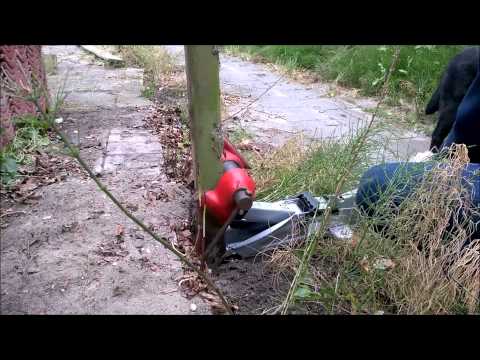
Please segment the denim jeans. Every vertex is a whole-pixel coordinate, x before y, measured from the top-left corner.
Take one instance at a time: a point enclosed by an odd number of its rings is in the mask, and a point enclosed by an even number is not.
[[[372,167],[364,173],[361,179],[356,198],[356,203],[360,210],[369,216],[373,216],[376,208],[384,194],[388,194],[388,197],[393,200],[393,203],[398,206],[414,190],[416,185],[420,182],[424,174],[432,167],[432,163],[389,163],[384,165],[379,165]],[[462,186],[471,196],[471,203],[473,207],[480,208],[480,164],[476,163],[469,163],[463,171],[462,177],[463,179]],[[475,231],[472,238],[475,239],[480,238],[480,217],[474,216],[473,221],[476,222]]]
[[[451,131],[441,147],[448,147],[454,143],[462,143],[467,145],[471,162],[464,168],[462,187],[470,194],[472,206],[480,209],[480,82],[480,63],[479,69],[476,77],[468,90],[457,111],[456,119]],[[394,203],[398,205],[409,195],[431,166],[431,163],[391,163],[372,167],[362,176],[356,198],[357,206],[367,214],[372,215],[383,194],[388,191],[389,197],[393,196]],[[480,238],[480,218],[474,215],[472,220],[476,223],[476,229],[473,239]]]

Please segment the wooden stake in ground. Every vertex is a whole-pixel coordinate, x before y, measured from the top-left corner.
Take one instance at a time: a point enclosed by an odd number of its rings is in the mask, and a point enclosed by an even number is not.
[[[219,72],[219,61],[218,52],[213,45],[186,45],[185,50],[185,57],[191,130],[195,179],[195,188],[200,199],[206,191],[214,188],[222,174],[223,168],[220,160],[223,143],[220,127],[220,95]],[[197,234],[196,238],[201,240],[196,243],[196,250],[202,255],[209,238],[210,240],[221,227],[212,220],[208,213],[204,214],[202,209],[198,208],[197,224],[202,224],[202,234]]]

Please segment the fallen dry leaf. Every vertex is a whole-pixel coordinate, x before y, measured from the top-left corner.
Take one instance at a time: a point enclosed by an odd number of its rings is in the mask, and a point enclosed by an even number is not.
[[[253,146],[252,145],[250,140],[248,139],[243,139],[237,146],[238,149],[241,150],[251,150]]]
[[[354,231],[350,240],[350,242],[349,242],[352,247],[356,247],[360,239],[359,235],[355,232]]]
[[[381,259],[376,259],[373,265],[373,267],[377,270],[387,270],[391,269],[395,267],[395,263],[390,259],[386,258],[379,258]]]
[[[360,261],[360,265],[365,272],[369,272],[370,270],[369,263],[367,257],[365,257]]]
[[[26,194],[34,190],[39,187],[39,185],[38,181],[32,178],[28,178],[25,183],[21,184],[19,187],[19,192],[23,194]]]

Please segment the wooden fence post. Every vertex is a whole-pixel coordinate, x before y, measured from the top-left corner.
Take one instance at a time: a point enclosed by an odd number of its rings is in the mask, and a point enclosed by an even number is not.
[[[213,45],[185,45],[185,57],[188,93],[189,109],[195,180],[195,186],[199,199],[207,191],[215,187],[223,171],[223,167],[220,159],[223,146],[223,138],[221,134],[220,119],[220,94],[219,71],[219,61],[218,52]],[[203,254],[205,247],[215,234],[219,227],[207,213],[203,216],[203,209],[198,208],[197,215],[197,226],[196,247],[198,253]],[[205,231],[205,238],[202,237]]]

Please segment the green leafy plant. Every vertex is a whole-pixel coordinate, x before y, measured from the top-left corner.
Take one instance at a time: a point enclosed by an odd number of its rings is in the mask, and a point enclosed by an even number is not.
[[[50,142],[47,133],[48,125],[37,117],[33,115],[26,115],[19,117],[13,119],[16,129],[15,135],[11,143],[4,148],[0,153],[0,162],[1,167],[0,171],[3,185],[8,186],[13,184],[18,174],[17,170],[20,165],[32,163],[32,153],[38,149],[47,146]]]

